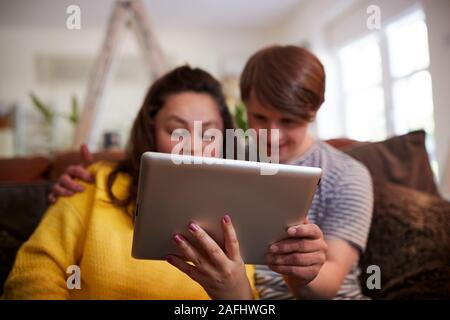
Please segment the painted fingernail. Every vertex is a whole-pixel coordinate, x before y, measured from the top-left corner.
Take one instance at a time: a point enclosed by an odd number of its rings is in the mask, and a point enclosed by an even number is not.
[[[270,247],[270,251],[273,252],[273,253],[278,251],[278,247],[275,245],[271,245]]]
[[[175,242],[179,244],[183,242],[183,241],[182,237],[178,234],[175,234],[173,238],[174,238]]]
[[[167,262],[168,261],[170,264],[173,260],[173,257],[171,255],[167,255],[165,258]]]
[[[224,218],[223,216],[223,221],[228,224],[231,223],[231,217],[227,214],[225,214]]]
[[[190,231],[195,232],[199,230],[199,226],[198,225],[194,223],[190,223],[188,227]]]

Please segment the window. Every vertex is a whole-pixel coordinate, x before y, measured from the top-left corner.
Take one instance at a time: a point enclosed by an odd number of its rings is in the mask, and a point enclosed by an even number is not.
[[[404,18],[389,25],[386,29],[386,35],[389,52],[390,70],[390,77],[392,82],[393,128],[395,134],[403,134],[410,131],[420,129],[425,129],[427,133],[427,145],[433,170],[437,173],[437,161],[435,157],[433,108],[431,77],[429,70],[429,56],[427,30],[425,19],[422,11],[417,11]]]
[[[359,140],[381,140],[390,135],[403,134],[413,130],[425,129],[427,133],[427,146],[433,169],[437,175],[437,163],[434,150],[434,128],[432,90],[432,83],[429,71],[429,58],[427,28],[424,15],[422,10],[417,10],[392,22],[378,32],[357,40],[343,47],[338,51],[338,55],[342,84],[342,92],[345,117],[346,134],[351,138]]]
[[[383,139],[386,135],[385,112],[382,84],[382,79],[381,56],[378,41],[376,37],[372,35],[351,44],[340,50],[339,55],[342,71],[342,87],[344,95],[345,117],[345,123],[348,137],[363,140],[378,140]]]

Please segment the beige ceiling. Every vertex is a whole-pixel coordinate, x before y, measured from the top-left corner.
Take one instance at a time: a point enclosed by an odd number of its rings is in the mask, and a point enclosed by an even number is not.
[[[309,0],[144,0],[150,14],[153,24],[160,27],[195,29],[196,28],[206,28],[219,31],[228,30],[255,31],[272,27],[288,18],[290,13]],[[82,27],[89,28],[100,28],[106,25],[114,0],[0,0],[0,27],[10,27],[19,28],[23,27],[54,28],[65,25],[67,5],[75,4],[80,5],[81,11]]]

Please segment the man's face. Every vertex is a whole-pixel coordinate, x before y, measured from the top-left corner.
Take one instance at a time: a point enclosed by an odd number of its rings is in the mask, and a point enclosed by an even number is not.
[[[270,133],[272,129],[279,129],[279,159],[280,163],[287,163],[301,156],[309,146],[309,137],[307,133],[308,126],[308,122],[303,121],[288,114],[281,113],[272,107],[262,105],[252,94],[250,98],[246,103],[248,122],[250,128],[254,129],[258,132],[259,129],[268,129],[268,141],[267,150],[270,150]]]

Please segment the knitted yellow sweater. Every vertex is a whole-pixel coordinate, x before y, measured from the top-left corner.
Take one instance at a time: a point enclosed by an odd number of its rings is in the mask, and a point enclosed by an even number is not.
[[[86,190],[71,197],[61,197],[54,205],[49,208],[40,224],[31,237],[19,250],[14,266],[5,284],[3,298],[10,299],[208,299],[208,296],[201,286],[177,269],[165,261],[138,260],[131,257],[131,249],[133,229],[133,220],[129,213],[111,204],[105,188],[107,175],[112,170],[112,164],[103,162],[95,164],[89,168],[96,176],[95,184],[81,183]],[[130,180],[129,176],[122,174],[116,180],[112,191],[118,198],[125,196]],[[74,274],[73,269],[68,271],[68,267],[73,265],[80,266],[81,289],[68,289],[67,279]],[[247,274],[254,289],[254,266],[247,266]],[[131,205],[128,211],[133,212]]]

